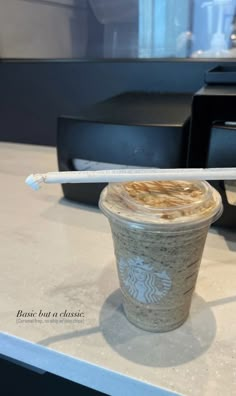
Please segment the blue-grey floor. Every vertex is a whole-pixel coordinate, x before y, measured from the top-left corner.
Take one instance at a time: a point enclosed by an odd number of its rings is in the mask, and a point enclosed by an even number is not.
[[[73,396],[104,396],[105,394],[93,390],[49,373],[40,374],[31,370],[25,368],[4,359],[0,359],[0,396],[40,396],[64,395]]]

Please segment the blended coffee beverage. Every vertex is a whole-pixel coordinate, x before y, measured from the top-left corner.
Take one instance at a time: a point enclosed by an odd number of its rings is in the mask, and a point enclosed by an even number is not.
[[[220,194],[206,182],[198,181],[146,181],[142,182],[111,183],[101,193],[99,205],[104,214],[108,217],[112,233],[118,273],[123,300],[124,311],[129,321],[140,328],[150,331],[163,332],[172,330],[180,326],[188,318],[192,296],[196,283],[203,251],[209,227],[222,213],[222,204]]]

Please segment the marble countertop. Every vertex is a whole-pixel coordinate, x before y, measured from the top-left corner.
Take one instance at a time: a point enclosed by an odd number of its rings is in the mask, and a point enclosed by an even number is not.
[[[171,332],[163,334],[153,334],[138,329],[128,322],[123,314],[113,252],[112,240],[107,220],[97,209],[69,202],[64,199],[60,185],[46,185],[38,192],[31,191],[24,183],[25,177],[32,173],[57,170],[55,148],[5,143],[0,143],[0,176],[2,191],[0,198],[1,211],[0,244],[0,354],[16,359],[40,369],[48,371],[112,395],[167,395],[164,389],[188,396],[236,395],[236,232],[212,229],[208,236],[190,316],[183,326]],[[25,318],[22,313],[33,315]]]

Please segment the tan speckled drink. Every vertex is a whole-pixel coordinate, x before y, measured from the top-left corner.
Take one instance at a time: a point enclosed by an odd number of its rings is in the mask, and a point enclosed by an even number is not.
[[[217,191],[206,182],[172,181],[161,181],[159,182],[145,182],[113,183],[108,185],[102,192],[99,203],[100,208],[109,220],[113,238],[118,273],[123,299],[123,307],[128,320],[138,327],[150,331],[163,332],[172,330],[180,326],[188,317],[193,292],[195,287],[206,238],[210,224],[220,216],[222,211],[221,197]]]

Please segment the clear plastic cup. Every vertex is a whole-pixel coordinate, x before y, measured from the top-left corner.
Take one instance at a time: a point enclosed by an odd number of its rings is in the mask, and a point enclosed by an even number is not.
[[[188,317],[193,293],[196,283],[206,238],[210,225],[219,218],[222,212],[221,196],[208,182],[167,181],[169,182],[149,182],[115,183],[110,184],[102,191],[99,202],[99,207],[109,220],[112,233],[118,273],[123,300],[124,311],[129,321],[138,327],[148,331],[161,332],[173,330],[183,324]]]

